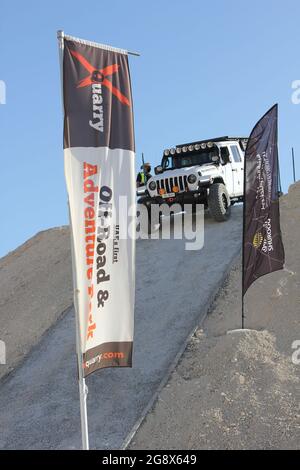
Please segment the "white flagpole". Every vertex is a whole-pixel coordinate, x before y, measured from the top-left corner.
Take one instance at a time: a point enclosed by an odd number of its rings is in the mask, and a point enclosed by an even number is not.
[[[74,244],[72,228],[72,223],[70,211],[70,205],[69,208],[70,231],[71,237],[72,261],[73,280],[74,290],[74,304],[76,327],[76,345],[78,365],[78,376],[79,386],[80,406],[81,427],[82,437],[82,450],[89,450],[88,422],[87,411],[87,401],[88,387],[86,386],[85,379],[83,376],[82,358],[81,343],[80,333],[79,312],[79,305],[78,298],[80,291],[77,287],[75,274],[74,259]]]
[[[74,254],[74,246],[71,215],[70,210],[70,204],[69,207],[69,211],[70,231],[71,239],[72,261],[73,282],[74,290],[74,305],[76,324],[76,345],[78,365],[78,377],[79,385],[80,407],[81,427],[82,439],[82,450],[89,450],[88,422],[87,413],[87,397],[88,391],[83,374],[82,354],[81,347],[80,329],[78,296],[80,291],[77,287],[74,262],[75,261]],[[64,31],[58,31],[57,34],[59,45],[60,69],[61,73],[62,97],[62,104],[63,102],[63,62],[64,40]],[[63,108],[63,115],[64,113],[64,106]]]

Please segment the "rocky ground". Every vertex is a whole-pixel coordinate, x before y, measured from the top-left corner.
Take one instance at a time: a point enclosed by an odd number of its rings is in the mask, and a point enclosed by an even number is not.
[[[196,332],[167,384],[161,392],[153,408],[146,417],[129,446],[134,449],[298,449],[300,444],[300,415],[299,404],[300,366],[292,363],[292,343],[300,338],[299,306],[300,302],[300,255],[299,244],[300,222],[300,183],[291,186],[288,195],[281,197],[281,222],[286,255],[285,269],[260,278],[249,290],[245,297],[247,331],[230,331],[241,328],[241,261],[238,259],[204,323]]]
[[[7,358],[9,374],[0,381],[0,449],[73,449],[80,448],[79,398],[77,380],[75,346],[75,327],[74,312],[72,308],[65,310],[72,301],[71,274],[68,231],[64,228],[42,232],[2,260],[0,275],[0,297],[3,301],[1,327],[7,328],[5,337],[9,351]],[[105,369],[88,377],[87,384],[89,389],[88,404],[90,448],[105,449],[117,449],[122,446],[132,428],[156,395],[160,383],[168,375],[175,358],[184,348],[188,336],[204,316],[240,249],[242,217],[242,207],[238,205],[233,208],[230,222],[221,228],[211,217],[200,218],[204,233],[199,229],[200,242],[206,240],[204,249],[186,250],[186,239],[138,240],[136,246],[136,286],[134,351],[133,368]],[[181,217],[173,217],[174,229],[180,227]],[[189,215],[185,220],[185,230],[192,220]]]
[[[69,231],[68,226],[41,232],[29,240],[20,247],[6,256],[0,259],[0,339],[6,343],[6,349],[7,365],[0,365],[0,378],[15,369],[17,365],[21,363],[33,346],[39,342],[42,336],[72,304],[73,300],[71,261],[70,252]]]

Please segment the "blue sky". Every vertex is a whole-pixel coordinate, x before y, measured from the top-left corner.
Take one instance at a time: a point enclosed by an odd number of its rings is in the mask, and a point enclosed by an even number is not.
[[[142,57],[130,57],[135,116],[137,167],[141,164],[140,155],[144,151],[146,160],[158,165],[164,148],[183,142],[223,135],[249,135],[254,123],[277,101],[280,113],[279,132],[280,157],[283,187],[286,191],[292,179],[290,155],[292,144],[295,148],[298,177],[300,173],[300,144],[299,139],[300,105],[291,104],[292,82],[300,78],[300,4],[298,0],[273,1],[200,0],[153,0],[148,2],[124,0],[83,2],[79,1],[2,1],[0,13],[0,79],[5,81],[7,89],[6,104],[0,106],[1,189],[0,207],[2,218],[0,237],[0,257],[39,231],[68,223],[66,192],[63,169],[62,134],[62,116],[56,31],[61,28],[68,34],[140,52]]]

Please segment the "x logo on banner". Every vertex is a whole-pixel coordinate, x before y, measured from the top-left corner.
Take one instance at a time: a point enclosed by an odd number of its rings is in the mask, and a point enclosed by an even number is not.
[[[109,89],[112,94],[117,97],[119,101],[123,104],[130,106],[130,103],[126,96],[122,94],[118,88],[114,87],[110,81],[106,77],[118,72],[120,65],[116,64],[110,65],[102,69],[97,69],[93,66],[79,53],[71,49],[71,53],[81,64],[89,73],[89,75],[78,83],[77,88],[87,87],[93,83],[99,83]]]

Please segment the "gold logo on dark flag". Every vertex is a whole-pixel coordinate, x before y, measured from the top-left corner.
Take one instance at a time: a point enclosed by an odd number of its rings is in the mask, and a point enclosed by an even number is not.
[[[261,245],[263,241],[263,236],[261,232],[259,231],[257,232],[256,232],[253,238],[253,242],[252,243],[255,248],[259,248]]]

